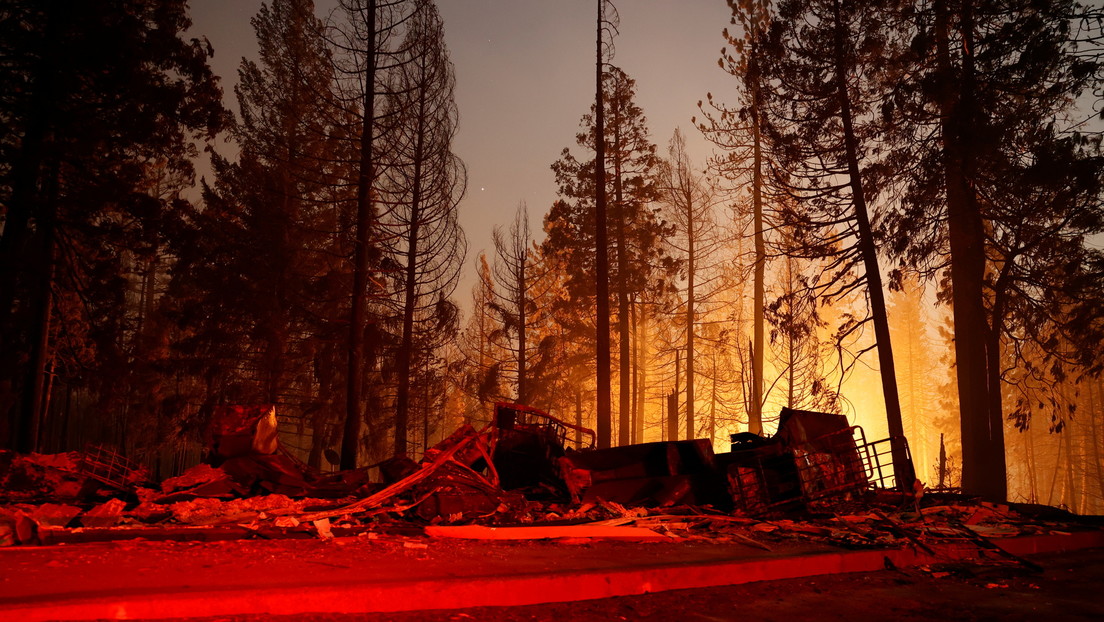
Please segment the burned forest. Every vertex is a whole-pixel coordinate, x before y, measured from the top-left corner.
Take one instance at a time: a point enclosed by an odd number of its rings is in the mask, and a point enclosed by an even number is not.
[[[402,541],[407,553],[425,547],[418,538],[719,543],[767,552],[792,545],[913,551],[903,565],[953,558],[1038,569],[1023,547],[993,545],[998,538],[1097,538],[1104,492],[1104,11],[1074,0],[711,0],[692,3],[586,0],[544,4],[418,0],[113,0],[105,2],[10,0],[0,12],[0,537],[0,546],[96,543],[130,539]]]

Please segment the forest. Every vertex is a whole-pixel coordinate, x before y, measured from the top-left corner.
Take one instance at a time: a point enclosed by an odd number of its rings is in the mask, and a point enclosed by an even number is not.
[[[219,404],[276,404],[284,441],[306,464],[326,470],[362,467],[398,455],[418,456],[462,424],[486,425],[496,401],[523,403],[597,432],[598,447],[703,437],[724,449],[735,432],[773,433],[781,406],[845,414],[876,436],[905,436],[921,482],[988,498],[1044,503],[1094,515],[1104,508],[1104,9],[1068,0],[729,0],[730,23],[702,25],[718,48],[717,93],[680,93],[699,113],[669,137],[653,137],[632,76],[617,65],[618,11],[647,11],[645,3],[594,1],[594,64],[576,78],[594,86],[594,101],[550,167],[559,191],[555,202],[502,215],[489,249],[471,253],[458,217],[468,175],[452,144],[461,118],[444,23],[433,0],[342,0],[326,15],[309,0],[269,0],[251,20],[259,54],[242,60],[230,98],[211,69],[212,45],[191,35],[187,0],[9,0],[0,13],[0,446],[20,452],[62,452],[94,444],[113,446],[167,478],[202,459],[206,424]],[[707,161],[692,161],[685,132],[701,133],[713,148]],[[458,291],[465,265],[475,265],[474,289]],[[233,142],[234,158],[209,148],[216,139]],[[197,179],[196,162],[207,158],[213,174]]]

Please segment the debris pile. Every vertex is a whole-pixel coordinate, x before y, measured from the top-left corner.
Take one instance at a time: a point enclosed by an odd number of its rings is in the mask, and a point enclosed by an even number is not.
[[[732,452],[723,456],[733,507],[746,514],[761,515],[776,511],[806,507],[856,496],[868,490],[897,490],[906,492],[914,490],[914,483],[894,481],[890,452],[893,442],[900,443],[907,461],[911,462],[904,439],[887,439],[868,443],[861,426],[850,426],[845,416],[782,408],[777,434],[769,439],[748,433],[733,435]]]
[[[83,497],[89,485],[87,476],[83,475],[80,468],[82,461],[80,452],[71,452],[48,455],[35,453],[23,455],[0,449],[0,492],[3,496],[2,501],[8,503],[62,502],[75,500]]]
[[[776,436],[733,435],[731,452],[715,453],[707,440],[658,442],[595,450],[594,433],[523,405],[499,403],[493,423],[480,431],[466,424],[432,448],[417,462],[400,456],[379,465],[382,483],[369,482],[369,467],[322,477],[281,450],[272,406],[229,406],[216,413],[209,440],[210,459],[178,476],[151,484],[147,471],[102,446],[55,456],[0,454],[0,545],[64,541],[68,537],[124,537],[128,532],[156,538],[156,530],[224,529],[267,537],[331,537],[367,533],[427,534],[435,537],[552,539],[621,538],[632,540],[679,539],[737,543],[769,551],[775,541],[806,539],[849,548],[912,546],[924,549],[935,543],[958,542],[979,547],[990,538],[1068,530],[1070,516],[1027,512],[1028,506],[994,505],[949,496],[920,497],[921,489],[894,483],[889,439],[871,442],[842,416],[784,409]]]

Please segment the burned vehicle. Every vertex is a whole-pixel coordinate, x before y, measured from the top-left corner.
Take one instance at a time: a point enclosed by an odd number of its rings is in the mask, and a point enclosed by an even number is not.
[[[731,452],[717,456],[725,471],[728,488],[734,509],[752,515],[767,513],[777,510],[798,509],[824,501],[854,496],[866,490],[911,489],[913,482],[896,482],[892,460],[894,446],[909,462],[907,471],[911,473],[911,462],[905,438],[887,438],[869,443],[861,426],[851,426],[843,415],[782,408],[777,433],[769,438],[744,433],[732,435]]]
[[[868,443],[862,427],[850,425],[844,415],[782,408],[777,434],[767,437],[746,433],[732,435],[731,452],[715,453],[708,439],[651,442],[603,449],[593,449],[594,432],[565,423],[535,408],[503,403],[496,404],[497,442],[492,461],[505,490],[535,487],[558,487],[576,503],[603,501],[635,506],[708,505],[722,510],[754,515],[799,510],[825,502],[848,498],[872,489],[911,489],[912,481],[898,487],[893,468],[893,448],[910,460],[904,439],[884,439]],[[566,448],[567,429],[591,438],[590,447]]]

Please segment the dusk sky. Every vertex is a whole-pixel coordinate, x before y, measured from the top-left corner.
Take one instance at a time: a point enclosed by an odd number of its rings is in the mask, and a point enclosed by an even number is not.
[[[508,225],[520,201],[527,202],[534,234],[540,235],[541,220],[557,193],[551,166],[564,147],[574,147],[580,119],[594,99],[595,0],[439,0],[448,45],[455,67],[460,124],[454,150],[466,163],[469,174],[468,192],[460,208],[460,217],[469,241],[468,266],[455,298],[466,308],[474,275],[475,259],[481,250],[492,252],[491,231],[495,225]],[[712,151],[691,124],[698,102],[710,91],[724,102],[734,100],[735,81],[716,65],[723,42],[721,32],[728,24],[730,12],[724,0],[622,0],[616,4],[622,18],[613,61],[637,81],[637,101],[648,118],[651,135],[663,156],[674,128],[681,127],[690,144],[696,165],[703,165]],[[193,35],[205,35],[214,47],[213,70],[221,77],[229,108],[238,111],[233,89],[241,57],[256,58],[256,43],[250,20],[262,4],[261,0],[192,0]],[[317,0],[317,14],[325,18],[336,5],[336,0]]]

